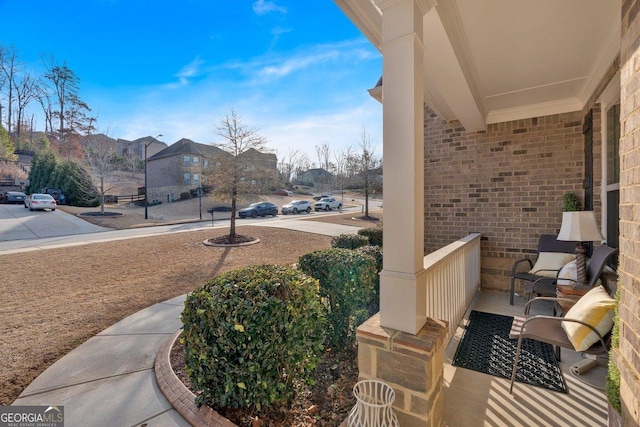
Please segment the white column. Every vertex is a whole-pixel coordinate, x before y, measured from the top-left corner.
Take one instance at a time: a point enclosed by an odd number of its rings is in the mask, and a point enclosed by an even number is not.
[[[382,12],[383,94],[384,219],[384,263],[381,275],[381,326],[416,334],[426,322],[426,295],[423,264],[424,236],[424,85],[422,29],[423,15],[428,11],[428,4],[423,0],[376,0]]]

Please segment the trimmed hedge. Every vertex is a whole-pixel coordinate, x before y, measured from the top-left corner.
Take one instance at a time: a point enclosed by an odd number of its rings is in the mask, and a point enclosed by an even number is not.
[[[374,228],[366,228],[358,230],[357,235],[364,236],[368,238],[369,245],[377,246],[382,247],[383,245],[383,229],[379,227]]]
[[[369,241],[367,237],[355,234],[342,234],[337,236],[332,237],[331,244],[331,248],[355,249],[369,244]]]
[[[373,257],[352,250],[340,248],[330,248],[305,254],[299,258],[298,268],[307,274],[319,280],[320,288],[320,295],[325,299],[328,312],[327,317],[328,323],[325,336],[325,345],[339,349],[355,344],[355,331],[358,325],[367,318],[368,307],[374,291],[374,280],[376,273],[375,261]]]
[[[605,394],[610,405],[621,415],[622,407],[620,393],[620,385],[621,383],[620,372],[615,363],[614,356],[615,349],[619,348],[620,332],[619,306],[620,294],[620,288],[618,288],[615,297],[617,302],[615,311],[614,324],[611,337],[611,349],[609,350],[608,369],[607,375],[605,381]]]
[[[369,317],[373,315],[379,311],[380,297],[380,277],[379,275],[383,268],[383,250],[381,246],[368,245],[356,249],[357,252],[370,256],[375,260],[376,272],[373,282],[373,292],[367,305]]]
[[[231,408],[244,407],[260,409],[267,406],[288,404],[294,393],[294,383],[298,381],[311,382],[310,376],[321,356],[324,324],[324,309],[318,294],[318,281],[290,267],[264,265],[235,270],[212,278],[200,288],[188,295],[182,315],[186,370],[195,388],[201,391],[196,400],[197,404]]]

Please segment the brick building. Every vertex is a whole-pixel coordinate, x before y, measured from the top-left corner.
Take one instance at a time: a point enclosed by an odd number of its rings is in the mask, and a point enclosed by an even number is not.
[[[178,200],[182,192],[188,192],[203,185],[203,176],[209,168],[215,168],[216,164],[224,161],[230,154],[216,146],[198,143],[188,139],[184,138],[147,158],[147,177],[150,201],[156,199],[167,202]],[[275,154],[260,152],[254,149],[249,149],[239,155],[250,159],[250,163],[260,168],[274,171],[274,178],[277,170],[277,159]]]

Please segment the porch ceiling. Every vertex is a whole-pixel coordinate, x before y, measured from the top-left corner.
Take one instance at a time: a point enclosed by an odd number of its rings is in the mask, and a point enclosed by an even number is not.
[[[531,2],[504,0],[431,0],[435,5],[424,17],[425,102],[446,121],[458,119],[467,130],[481,130],[491,123],[579,110],[583,108],[603,76],[619,52],[621,0],[542,0]],[[382,51],[382,20],[379,5],[386,4],[389,0],[333,0],[374,45]]]

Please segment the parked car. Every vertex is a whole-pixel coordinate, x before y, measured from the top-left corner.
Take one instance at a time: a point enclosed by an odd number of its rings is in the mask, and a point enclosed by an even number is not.
[[[274,195],[288,196],[292,196],[294,194],[290,191],[285,189],[278,189],[273,192]]]
[[[30,211],[37,210],[41,210],[50,209],[53,211],[55,211],[57,204],[55,200],[52,196],[48,194],[35,193],[28,196],[27,197],[24,202],[24,207],[30,209]]]
[[[66,197],[61,189],[53,188],[43,188],[45,189],[41,189],[40,193],[44,194],[48,194],[52,196],[56,201],[56,203],[61,205],[66,204]]]
[[[258,216],[265,217],[263,216],[269,215],[276,216],[278,213],[278,208],[275,204],[268,202],[258,202],[252,204],[248,207],[240,210],[238,214],[240,218],[245,218],[250,217],[255,218]]]
[[[295,200],[287,204],[283,205],[281,211],[284,216],[290,213],[297,214],[301,212],[305,212],[310,213],[312,208],[310,202],[305,200]]]
[[[6,203],[4,204],[12,203],[23,204],[27,196],[25,193],[17,191],[4,191],[0,193],[0,203]]]
[[[342,203],[333,197],[326,197],[321,199],[314,205],[315,211],[323,210],[328,211],[334,209],[338,209],[338,210],[342,209]]]
[[[327,198],[332,196],[325,194],[322,195],[316,196],[313,197],[313,200],[318,201],[322,199],[323,198]]]

